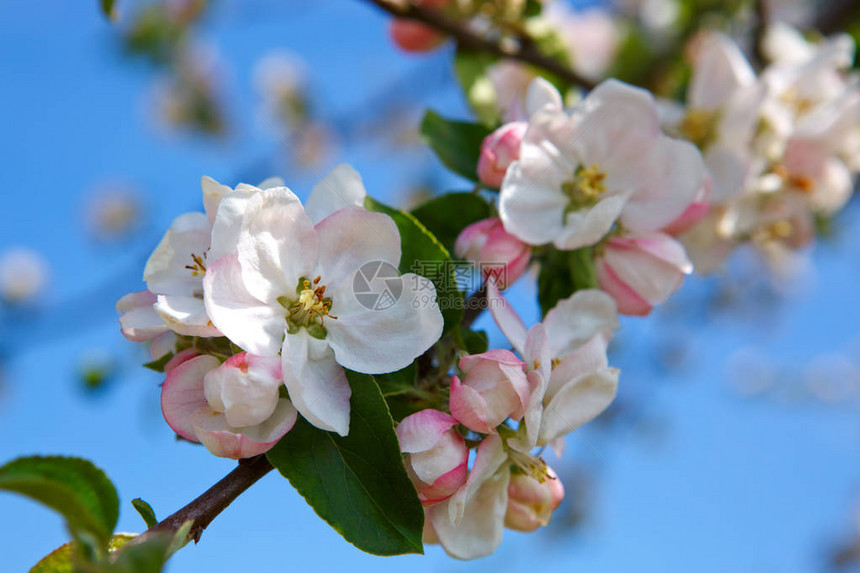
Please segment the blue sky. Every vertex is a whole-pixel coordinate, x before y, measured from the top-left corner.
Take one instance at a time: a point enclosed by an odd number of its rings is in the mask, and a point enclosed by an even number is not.
[[[273,48],[292,49],[308,61],[323,115],[341,117],[355,111],[375,88],[422,66],[445,73],[445,56],[406,58],[388,45],[382,16],[356,0],[325,0],[310,8],[303,2],[222,1],[202,35],[220,54],[230,80],[229,101],[236,133],[224,143],[166,134],[153,124],[148,94],[155,77],[149,67],[120,58],[110,29],[91,2],[13,0],[0,3],[0,158],[0,187],[5,206],[0,212],[0,250],[21,244],[39,250],[51,263],[53,282],[36,316],[0,316],[0,346],[5,355],[0,403],[0,461],[31,453],[63,453],[89,457],[112,477],[122,497],[121,530],[140,531],[143,525],[128,501],[140,495],[163,517],[202,492],[234,465],[195,447],[175,442],[158,409],[158,375],[138,367],[144,355],[119,335],[112,304],[121,293],[141,288],[142,262],[175,215],[199,207],[199,178],[205,173],[232,185],[240,174],[262,178],[259,163],[277,153],[277,137],[259,126],[251,75],[252,64]],[[590,468],[593,489],[568,489],[568,502],[580,495],[591,509],[586,526],[572,532],[556,526],[529,536],[509,532],[498,554],[479,563],[459,564],[432,547],[427,556],[384,559],[361,554],[326,526],[280,476],[270,475],[230,507],[205,533],[200,544],[178,554],[167,571],[399,570],[448,571],[557,566],[569,571],[752,572],[803,572],[820,570],[826,542],[849,531],[860,484],[860,425],[855,404],[829,405],[742,399],[727,384],[725,360],[739,348],[752,346],[797,369],[823,353],[857,351],[860,311],[855,295],[860,273],[856,209],[844,215],[845,238],[816,252],[816,278],[775,313],[758,317],[755,325],[725,318],[704,324],[695,309],[670,331],[689,343],[689,365],[669,374],[654,365],[671,320],[664,316],[625,321],[616,362],[622,369],[620,395],[656,424],[625,424],[606,434],[588,425],[580,431],[591,447],[573,435],[559,473],[572,476],[576,465]],[[135,242],[120,246],[96,245],[86,235],[81,219],[91,188],[111,180],[129,181],[143,189],[151,222]],[[59,518],[27,500],[4,494],[0,496],[0,539],[5,571],[22,571],[67,539]],[[428,152],[395,161],[379,146],[355,142],[338,151],[324,168],[346,159],[363,174],[370,193],[387,200],[435,165]],[[82,355],[99,350],[118,357],[120,366],[112,386],[92,397],[80,389],[75,374]],[[448,114],[466,116],[455,89],[416,86],[417,97]],[[300,195],[310,190],[313,173],[280,173]],[[534,314],[533,286],[523,284],[515,301],[525,315]],[[690,298],[710,285],[703,280],[685,286]],[[456,189],[457,181],[440,172],[437,181]]]

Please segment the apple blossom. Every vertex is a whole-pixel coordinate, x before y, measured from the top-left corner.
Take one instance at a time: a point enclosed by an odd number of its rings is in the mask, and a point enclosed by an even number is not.
[[[684,275],[692,273],[693,268],[681,244],[668,235],[660,233],[611,236],[599,249],[595,265],[597,280],[601,288],[613,297],[621,314],[634,315],[648,315],[654,306],[664,303],[682,284]]]
[[[690,143],[671,139],[660,132],[656,105],[649,92],[609,79],[594,89],[572,114],[545,106],[531,117],[518,160],[510,165],[500,192],[500,216],[508,232],[533,245],[552,243],[560,249],[569,250],[595,244],[618,222],[626,228],[638,232],[656,231],[675,220],[693,200],[703,181],[703,164],[698,150]]]
[[[459,376],[452,376],[449,403],[452,415],[461,423],[471,430],[487,434],[496,432],[496,427],[506,419],[521,420],[528,400],[528,384],[524,370],[524,363],[509,351],[497,349],[480,354],[466,356],[459,360],[459,367],[463,372],[462,382]]]
[[[508,167],[512,162],[519,158],[520,144],[528,126],[526,122],[519,121],[505,124],[494,131],[483,140],[481,147],[481,151],[477,167],[477,172],[481,182],[491,187],[500,187]]]
[[[297,197],[287,188],[281,187],[258,192],[249,198],[242,222],[235,254],[218,259],[207,271],[203,282],[205,307],[214,325],[234,343],[249,352],[263,356],[281,356],[284,379],[293,404],[306,419],[319,428],[348,434],[351,390],[342,367],[365,373],[384,373],[404,368],[440,338],[443,320],[436,302],[414,305],[407,295],[385,310],[373,310],[360,303],[353,290],[354,276],[365,263],[386,264],[396,269],[400,259],[400,235],[391,217],[357,208],[342,208],[313,226]],[[420,280],[410,273],[402,277],[404,286]],[[218,228],[213,230],[213,243],[217,238]]]
[[[611,334],[618,326],[615,303],[610,296],[598,290],[581,290],[562,300],[545,315],[543,323],[538,323],[528,330],[492,282],[488,282],[489,307],[497,325],[526,363],[528,371],[529,394],[523,420],[518,429],[516,438],[509,441],[510,445],[519,450],[527,451],[534,447],[548,445],[599,415],[614,399],[617,387],[619,371],[608,366],[606,350]]]
[[[598,79],[604,75],[615,59],[621,40],[621,30],[611,14],[605,10],[594,8],[578,11],[573,10],[564,1],[555,1],[548,4],[542,14],[542,19],[546,19],[549,25],[557,30],[568,51],[573,69],[585,77],[591,79]]]
[[[722,203],[737,195],[741,190],[754,162],[751,141],[756,131],[760,108],[764,99],[764,89],[756,81],[755,73],[740,50],[729,37],[717,33],[707,33],[698,43],[694,58],[693,73],[687,95],[686,108],[676,108],[666,103],[662,108],[664,124],[670,132],[679,134],[695,144],[701,149],[711,183],[710,203]]]
[[[428,506],[443,501],[452,495],[465,483],[468,473],[467,464],[469,451],[462,436],[452,428],[458,423],[453,417],[437,410],[425,409],[404,418],[397,427],[396,431],[402,451],[407,454],[405,463],[407,471],[416,487],[423,505]]]
[[[236,228],[247,198],[260,189],[249,185],[241,184],[234,190],[207,177],[203,177],[201,183],[205,213],[194,212],[184,214],[176,218],[146,263],[143,277],[150,292],[157,296],[152,306],[168,328],[182,335],[208,337],[221,335],[206,315],[203,299],[202,279],[206,272],[207,265],[235,249]],[[139,314],[141,320],[150,321],[152,315],[140,313],[127,315],[125,329],[144,328],[149,322],[136,323]],[[261,183],[263,189],[283,183],[278,178],[271,178]],[[212,241],[213,229],[218,227],[218,241]]]
[[[545,477],[540,479],[528,474],[517,472],[512,473],[508,489],[508,504],[505,517],[505,527],[519,531],[530,532],[549,524],[552,514],[564,498],[564,488],[556,474],[551,468],[547,468]]]
[[[170,369],[162,389],[162,411],[167,422],[176,433],[187,440],[201,443],[216,456],[236,459],[250,457],[267,451],[295,424],[297,413],[288,399],[279,397],[279,389],[282,383],[279,360],[270,358],[239,353],[222,364],[211,355],[183,356],[184,360]]]
[[[19,304],[31,302],[43,294],[48,281],[49,272],[47,262],[40,254],[27,248],[10,248],[0,253],[0,299],[9,304]]]
[[[498,435],[489,435],[480,443],[475,461],[467,480],[452,497],[441,503],[426,508],[426,520],[432,527],[432,533],[449,555],[459,559],[474,559],[491,554],[501,542],[508,499],[508,487],[511,473],[508,455],[502,440]]]
[[[497,218],[490,218],[471,224],[460,233],[455,244],[454,251],[456,255],[479,266],[487,279],[491,275],[502,289],[516,282],[527,269],[531,254],[531,247],[505,231],[501,220]]]

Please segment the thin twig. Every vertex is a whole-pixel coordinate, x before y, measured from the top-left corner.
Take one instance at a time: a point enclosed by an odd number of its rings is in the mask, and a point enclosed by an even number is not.
[[[766,61],[764,50],[764,38],[769,24],[771,20],[770,15],[770,6],[768,0],[756,0],[755,5],[755,20],[753,34],[753,52],[756,62],[760,65],[764,65]]]
[[[238,466],[232,471],[201,495],[173,514],[163,520],[136,538],[134,542],[139,543],[154,535],[162,533],[175,533],[188,520],[194,521],[189,535],[194,541],[198,541],[204,529],[242,493],[273,469],[265,455],[259,455],[251,458],[240,460]]]
[[[551,73],[564,80],[587,89],[592,89],[595,84],[590,80],[581,76],[560,62],[541,53],[534,44],[520,41],[509,47],[500,42],[489,39],[475,33],[460,23],[447,17],[436,10],[409,2],[397,3],[387,0],[366,0],[394,17],[417,21],[444,34],[453,38],[459,46],[482,51],[505,58],[525,62]]]

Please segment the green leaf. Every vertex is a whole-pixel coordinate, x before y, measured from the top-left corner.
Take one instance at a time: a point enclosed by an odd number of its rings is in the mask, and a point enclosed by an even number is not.
[[[447,120],[429,109],[423,118],[420,129],[422,136],[435,152],[444,165],[456,173],[473,181],[478,181],[477,167],[482,141],[491,131],[488,127],[478,124]]]
[[[156,515],[150,504],[141,498],[134,498],[131,502],[136,511],[139,513],[148,528],[154,527],[158,522]]]
[[[467,329],[459,328],[454,331],[458,346],[470,354],[480,354],[487,351],[489,345],[487,333],[484,331],[474,331]]]
[[[571,251],[563,251],[551,249],[541,257],[541,265],[538,280],[538,298],[544,316],[560,300],[568,297],[578,290],[594,288],[598,288],[595,272],[593,246]]]
[[[407,212],[392,208],[367,197],[364,206],[369,210],[384,213],[392,217],[400,232],[402,252],[399,269],[402,274],[415,273],[423,276],[433,282],[436,289],[436,299],[444,319],[444,331],[447,332],[461,321],[464,309],[463,293],[458,289],[451,257],[447,249],[415,216]],[[421,300],[423,293],[419,291],[415,302],[423,305],[426,301]]]
[[[454,192],[431,198],[411,212],[445,247],[451,254],[459,233],[467,226],[480,220],[488,218],[491,214],[490,205],[479,195],[469,192]]]
[[[75,569],[74,564],[76,547],[75,542],[70,542],[61,546],[40,560],[36,565],[31,568],[29,573],[75,573]],[[115,551],[129,541],[138,536],[136,534],[121,533],[112,535],[107,549],[111,552]]]
[[[488,72],[489,67],[498,61],[498,57],[483,51],[468,49],[458,46],[454,61],[455,72],[469,104],[482,123],[490,127],[496,127],[500,120],[496,89],[489,77]]]
[[[525,7],[523,11],[523,16],[526,18],[530,18],[535,17],[540,15],[543,7],[543,3],[539,0],[527,0]]]
[[[166,365],[174,356],[173,352],[169,352],[157,359],[143,364],[144,367],[154,371],[163,373]]]
[[[115,0],[100,0],[101,9],[104,15],[112,21],[116,20],[116,4]]]
[[[152,535],[141,543],[129,544],[116,551],[108,563],[98,569],[99,573],[161,573],[165,564],[171,555],[175,535],[168,533]]]
[[[294,427],[267,455],[272,464],[284,475],[320,516],[347,540],[363,551],[379,555],[394,555],[408,553],[423,553],[422,535],[424,514],[415,489],[405,472],[393,423],[384,399],[372,376],[346,371],[352,389],[350,431],[346,437],[318,429],[300,418]]]
[[[64,516],[71,532],[77,538],[91,538],[103,546],[107,545],[118,519],[119,503],[115,488],[104,473],[89,461],[79,458],[52,456],[46,457],[34,456],[16,459],[0,468],[0,488],[27,496],[52,508]]]

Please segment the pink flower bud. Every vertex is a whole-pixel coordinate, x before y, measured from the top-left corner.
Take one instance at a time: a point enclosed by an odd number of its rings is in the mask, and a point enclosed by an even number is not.
[[[559,505],[564,497],[564,487],[551,468],[547,468],[547,474],[542,482],[534,477],[521,473],[513,473],[508,488],[508,503],[505,518],[505,526],[518,531],[531,532],[542,526],[546,526],[550,522],[553,512]]]
[[[602,254],[596,259],[596,270],[597,280],[601,288],[615,299],[619,313],[630,315],[647,315],[655,305],[661,304],[681,286],[685,274],[689,274],[693,269],[682,245],[670,236],[660,233],[644,234],[613,237],[604,244]]]
[[[521,142],[528,126],[527,122],[520,121],[506,124],[498,128],[483,140],[477,168],[479,179],[485,184],[492,187],[500,187],[510,164],[519,158]]]
[[[409,52],[424,52],[432,50],[440,45],[445,41],[446,37],[435,30],[425,25],[415,21],[400,18],[396,18],[391,21],[390,28],[390,34],[395,44],[403,50]]]
[[[466,481],[468,473],[467,463],[468,453],[464,438],[452,428],[458,423],[452,416],[433,409],[425,409],[403,419],[396,429],[402,452],[409,454],[405,463],[407,472],[415,485],[423,505],[428,506],[441,502],[453,495]]]
[[[161,405],[166,422],[177,434],[190,441],[201,442],[215,456],[237,459],[250,457],[267,451],[292,428],[297,418],[297,412],[288,399],[279,397],[279,389],[282,384],[280,359],[239,353],[222,364],[216,357],[208,355],[192,355],[182,351],[173,359],[180,362],[170,368],[162,388]]]
[[[454,249],[456,255],[481,267],[485,277],[492,276],[500,290],[505,288],[520,278],[528,266],[532,248],[513,235],[506,232],[500,219],[490,218],[472,224],[465,228],[458,237]]]
[[[530,391],[523,362],[508,350],[492,350],[482,354],[466,356],[460,360],[459,367],[464,373],[463,380],[456,376],[452,377],[449,404],[452,415],[461,423],[474,431],[487,434],[496,434],[496,427],[509,417],[515,420],[522,420]]]

